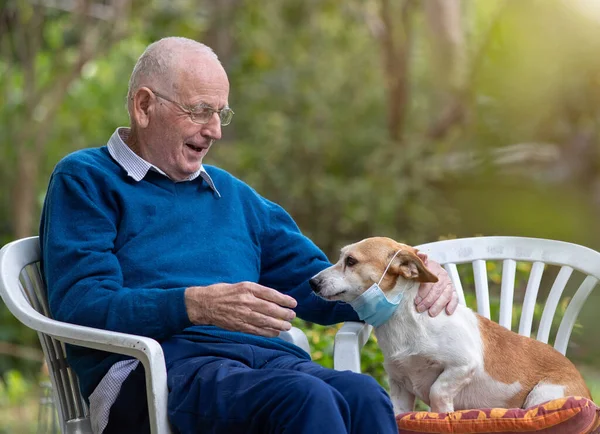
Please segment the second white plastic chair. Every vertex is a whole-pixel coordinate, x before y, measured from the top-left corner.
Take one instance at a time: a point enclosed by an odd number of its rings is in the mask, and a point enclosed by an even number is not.
[[[415,247],[445,267],[457,291],[460,303],[465,304],[465,298],[462,284],[457,265],[466,264],[472,265],[477,307],[477,312],[490,319],[490,298],[487,268],[487,261],[502,261],[502,273],[499,324],[511,330],[517,261],[521,261],[531,263],[531,270],[525,292],[519,325],[518,333],[525,336],[531,336],[535,307],[538,300],[538,293],[546,265],[551,265],[561,267],[545,302],[538,330],[535,338],[545,343],[549,342],[552,323],[565,288],[575,270],[586,276],[569,302],[559,326],[553,346],[564,355],[567,350],[567,346],[576,320],[586,300],[600,279],[600,253],[583,246],[565,242],[552,240],[520,237],[478,237],[439,241]],[[335,343],[334,364],[336,369],[349,369],[355,372],[360,372],[360,351],[368,339],[372,327],[361,323],[346,323],[336,337]]]

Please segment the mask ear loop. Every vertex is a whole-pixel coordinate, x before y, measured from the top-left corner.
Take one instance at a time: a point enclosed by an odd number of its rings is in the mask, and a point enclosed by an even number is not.
[[[395,258],[402,250],[402,249],[397,251],[387,265],[378,283],[378,287],[379,286],[392,263]]]

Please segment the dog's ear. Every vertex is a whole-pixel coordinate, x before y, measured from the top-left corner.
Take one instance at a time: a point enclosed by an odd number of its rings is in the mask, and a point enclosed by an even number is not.
[[[411,279],[420,282],[429,282],[433,283],[438,281],[438,278],[426,267],[421,259],[413,252],[407,250],[403,250],[395,257],[393,266],[399,275],[407,279]]]

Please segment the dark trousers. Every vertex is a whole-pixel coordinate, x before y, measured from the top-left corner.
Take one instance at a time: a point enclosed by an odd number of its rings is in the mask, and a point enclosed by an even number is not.
[[[168,375],[169,398],[168,403],[169,419],[174,433],[264,434],[269,433],[302,434],[343,434],[394,434],[398,432],[391,403],[387,394],[371,377],[346,371],[341,372],[324,368],[317,364],[282,351],[235,343],[198,343],[182,339],[173,339],[164,344]],[[143,369],[141,367],[129,376],[112,410],[106,434],[149,432]]]

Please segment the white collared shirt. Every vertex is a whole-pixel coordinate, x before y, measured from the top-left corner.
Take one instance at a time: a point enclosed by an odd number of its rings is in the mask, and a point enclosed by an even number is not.
[[[145,160],[134,152],[125,142],[129,135],[131,129],[123,127],[116,129],[110,138],[107,144],[108,151],[113,159],[127,172],[128,176],[138,182],[142,180],[150,170],[154,171],[168,177],[166,173],[153,164]],[[199,169],[183,181],[175,181],[180,182],[192,181],[200,175],[204,180],[220,198],[220,194],[216,188],[212,179],[202,164]]]
[[[117,398],[123,383],[132,371],[136,369],[139,364],[139,359],[129,359],[115,363],[109,370],[89,397],[89,407],[92,430],[95,434],[102,434],[108,423],[110,410]],[[138,182],[142,180],[150,170],[154,171],[168,177],[161,169],[136,154],[125,142],[130,132],[129,128],[120,127],[116,129],[108,141],[107,146],[110,156],[126,171],[128,176]],[[192,181],[200,175],[217,196],[221,197],[210,176],[202,166],[187,179],[179,182]]]

